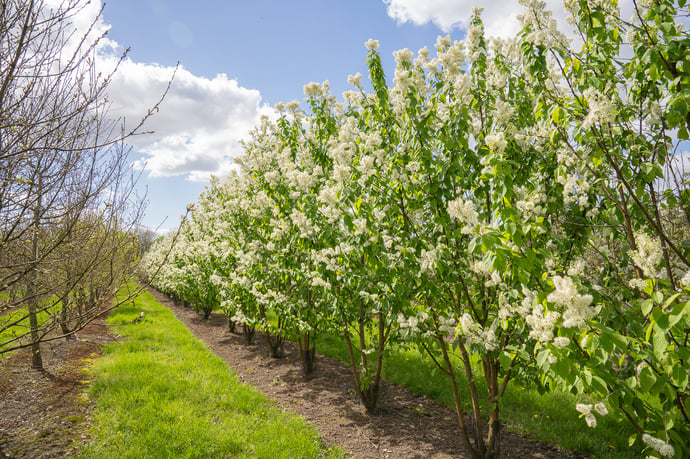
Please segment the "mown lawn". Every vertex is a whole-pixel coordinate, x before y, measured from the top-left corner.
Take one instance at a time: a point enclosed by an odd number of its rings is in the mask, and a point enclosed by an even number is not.
[[[343,457],[342,451],[329,449],[321,441],[316,431],[302,419],[282,412],[252,388],[241,383],[232,371],[189,332],[174,316],[172,312],[158,303],[148,292],[144,292],[131,304],[116,308],[108,322],[112,324],[124,323],[134,319],[144,310],[144,319],[130,324],[113,326],[114,332],[124,335],[124,340],[107,347],[102,358],[98,359],[90,370],[91,383],[88,395],[95,403],[91,432],[92,440],[80,454],[85,458],[194,458],[199,457],[280,458]]]

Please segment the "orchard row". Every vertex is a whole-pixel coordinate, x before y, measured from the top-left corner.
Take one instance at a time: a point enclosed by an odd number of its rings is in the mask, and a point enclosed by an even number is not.
[[[324,82],[305,85],[305,103],[282,104],[273,119],[264,119],[245,143],[238,172],[223,180],[214,179],[191,209],[178,234],[159,240],[143,261],[155,286],[207,312],[222,307],[233,326],[243,326],[249,337],[256,327],[268,335],[272,353],[277,356],[286,337],[299,343],[305,375],[313,371],[316,338],[324,331],[340,333],[346,342],[357,393],[369,411],[376,407],[384,349],[393,342],[422,348],[450,378],[464,444],[473,457],[493,457],[498,449],[501,398],[512,379],[581,394],[584,402],[576,406],[587,424],[595,427],[598,416],[616,416],[631,422],[637,432],[629,441],[641,441],[651,454],[678,458],[689,450],[690,308],[690,193],[681,144],[690,130],[690,39],[680,24],[684,0],[637,3],[635,20],[623,21],[614,2],[570,1],[568,11],[581,45],[573,46],[538,0],[525,2],[522,32],[512,40],[486,39],[479,11],[475,11],[464,42],[439,37],[434,57],[425,47],[415,55],[407,49],[395,52],[397,66],[390,82],[385,78],[376,40],[367,41],[368,83],[358,74],[348,78],[353,87],[339,103]],[[460,372],[466,382],[469,401],[460,398]],[[488,412],[481,411],[481,400],[488,401]],[[472,427],[488,425],[488,433]]]

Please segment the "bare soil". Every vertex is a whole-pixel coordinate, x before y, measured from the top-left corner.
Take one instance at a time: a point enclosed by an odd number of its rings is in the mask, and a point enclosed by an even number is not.
[[[284,359],[269,358],[263,335],[257,332],[252,345],[247,345],[244,336],[228,332],[224,315],[215,313],[207,320],[193,310],[177,305],[166,296],[152,290],[152,294],[164,305],[170,308],[185,325],[248,384],[255,387],[282,409],[304,417],[318,430],[326,444],[343,448],[349,456],[359,458],[466,458],[453,410],[385,381],[382,386],[379,413],[368,416],[355,394],[349,368],[340,362],[317,355],[317,376],[304,381],[295,346],[286,342]],[[102,346],[115,339],[103,322],[94,322],[81,332],[77,341],[56,341],[42,347],[46,372],[31,370],[28,350],[18,351],[0,361],[0,457],[35,458],[73,457],[81,445],[89,440],[87,429],[92,405],[84,393],[86,381],[84,369],[91,360],[98,357]],[[582,457],[504,430],[501,439],[501,458],[577,458]]]
[[[89,383],[84,369],[90,362],[101,355],[102,345],[115,340],[101,319],[85,327],[79,334],[79,340],[67,341],[63,339],[46,343],[41,346],[44,371],[39,371],[32,368],[29,348],[16,351],[0,360],[0,457],[27,458],[58,458],[74,456],[83,443],[88,441],[88,425],[92,404],[85,393],[85,386]]]

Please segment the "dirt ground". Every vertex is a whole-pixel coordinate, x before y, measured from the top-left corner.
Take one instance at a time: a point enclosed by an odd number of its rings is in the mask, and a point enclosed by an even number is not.
[[[88,440],[87,430],[92,404],[83,390],[88,382],[84,369],[88,363],[99,356],[103,345],[114,340],[102,320],[91,324],[80,332],[78,340],[69,341],[61,340],[45,343],[41,349],[45,372],[32,369],[29,349],[22,349],[0,359],[0,457],[25,458],[60,458],[74,456],[79,447]]]
[[[319,432],[327,444],[340,446],[353,458],[466,458],[453,411],[424,397],[413,394],[393,384],[384,383],[381,389],[380,413],[367,416],[354,392],[349,368],[343,364],[319,355],[317,359],[318,375],[306,382],[303,378],[295,347],[286,343],[286,356],[280,359],[268,358],[262,335],[256,334],[253,345],[247,345],[243,336],[227,332],[225,316],[214,313],[208,321],[192,310],[178,306],[161,293],[151,291],[160,302],[171,309],[186,326],[217,355],[228,363],[244,382],[255,387],[278,406],[307,419]],[[74,455],[80,445],[88,440],[87,432],[91,403],[84,394],[85,377],[83,367],[99,355],[103,344],[114,340],[108,328],[101,323],[93,323],[79,334],[79,341],[57,341],[45,346],[43,354],[46,372],[31,370],[28,350],[19,351],[0,361],[0,457],[35,458],[69,457]],[[574,458],[581,457],[503,430],[502,434],[501,458]]]

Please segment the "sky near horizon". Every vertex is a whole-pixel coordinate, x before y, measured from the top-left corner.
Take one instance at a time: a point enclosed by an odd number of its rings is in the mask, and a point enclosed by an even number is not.
[[[482,17],[489,36],[514,36],[520,28],[517,16],[522,9],[517,0],[502,1],[480,0],[302,0],[288,1],[266,0],[240,1],[197,0],[113,0],[105,4],[97,29],[109,33],[100,53],[113,59],[127,48],[132,48],[109,86],[112,115],[132,124],[136,123],[164,92],[176,64],[180,66],[160,110],[146,123],[145,129],[155,133],[131,138],[133,163],[141,170],[140,187],[147,190],[148,204],[143,226],[161,231],[175,228],[188,203],[195,202],[212,174],[223,176],[232,168],[232,157],[241,154],[240,142],[257,123],[261,115],[272,113],[275,103],[304,99],[303,86],[310,82],[329,81],[332,93],[341,100],[342,92],[351,89],[346,78],[358,72],[366,75],[366,41],[371,38],[381,41],[380,51],[388,76],[394,72],[393,51],[407,47],[415,53],[425,45],[433,52],[436,37],[449,34],[455,40],[463,40],[473,5],[485,8]],[[547,4],[565,27],[558,0],[548,0]],[[97,14],[103,0],[92,0],[83,15]]]

